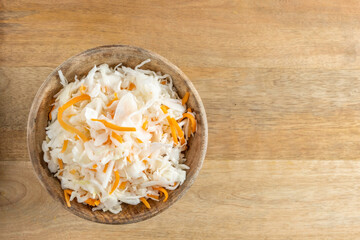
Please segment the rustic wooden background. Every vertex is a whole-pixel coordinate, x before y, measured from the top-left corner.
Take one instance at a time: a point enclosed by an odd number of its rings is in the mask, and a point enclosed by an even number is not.
[[[47,1],[0,0],[0,239],[111,239],[115,237],[125,239],[359,239],[360,235],[360,1],[347,1],[280,0],[274,1],[194,1],[190,0],[174,1]],[[207,156],[202,170],[192,189],[169,210],[145,222],[121,226],[101,225],[83,220],[67,212],[48,195],[35,177],[28,158],[25,135],[28,112],[35,93],[52,69],[71,56],[89,48],[108,44],[130,44],[151,50],[164,56],[177,65],[190,77],[202,97],[207,111],[209,127],[209,143]]]

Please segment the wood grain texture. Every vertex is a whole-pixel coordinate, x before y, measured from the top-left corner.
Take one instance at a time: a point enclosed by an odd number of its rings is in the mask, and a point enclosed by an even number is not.
[[[114,226],[93,223],[79,218],[66,211],[50,197],[43,187],[38,184],[29,162],[14,162],[10,161],[0,162],[0,189],[1,193],[0,204],[0,230],[3,239],[96,239],[100,238],[111,239],[118,237],[132,239],[144,238],[149,239],[309,239],[357,239],[360,233],[359,213],[360,207],[358,192],[360,188],[360,162],[348,160],[320,161],[263,161],[251,161],[235,159],[225,161],[206,161],[201,173],[190,190],[179,202],[162,214],[143,222],[128,225]]]
[[[54,239],[91,239],[120,237],[134,239],[144,238],[211,239],[359,239],[360,221],[359,200],[360,120],[359,92],[360,60],[359,56],[360,42],[360,3],[354,0],[302,1],[289,0],[189,1],[44,1],[1,0],[0,8],[0,178],[9,180],[0,181],[2,195],[9,199],[11,205],[4,205],[2,196],[0,209],[0,239],[44,239],[48,236]],[[204,167],[193,187],[178,203],[161,215],[142,223],[118,227],[99,225],[83,221],[60,208],[41,187],[33,174],[26,151],[26,121],[32,99],[47,75],[63,61],[73,55],[90,48],[109,44],[129,44],[152,50],[167,58],[184,71],[194,84],[203,100],[207,112],[209,127],[209,145]]]

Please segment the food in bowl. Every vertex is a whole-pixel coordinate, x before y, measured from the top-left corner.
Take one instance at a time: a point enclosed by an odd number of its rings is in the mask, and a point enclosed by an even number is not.
[[[142,202],[147,208],[151,208],[151,200],[157,201],[161,200],[166,201],[168,197],[168,190],[174,190],[185,181],[187,165],[184,153],[189,139],[196,131],[196,114],[185,106],[189,97],[188,91],[181,100],[173,86],[171,76],[140,68],[151,60],[146,60],[133,69],[120,64],[112,68],[105,64],[93,67],[85,77],[80,80],[75,76],[75,80],[69,83],[60,70],[58,73],[63,87],[54,97],[55,101],[49,115],[49,121],[46,130],[46,138],[43,142],[42,147],[44,154],[44,160],[48,165],[49,170],[60,180],[66,202],[69,208],[72,200],[91,206],[93,211],[98,210],[109,211],[116,214],[122,211],[121,203],[136,205]]]

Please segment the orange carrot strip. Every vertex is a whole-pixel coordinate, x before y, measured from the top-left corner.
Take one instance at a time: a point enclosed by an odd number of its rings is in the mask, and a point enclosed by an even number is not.
[[[59,158],[58,157],[58,162],[60,169],[63,169],[63,163],[61,159]]]
[[[48,117],[49,115],[49,118],[50,122],[52,119],[52,115],[51,114],[54,109],[55,109],[55,105],[54,105],[49,113]]]
[[[126,158],[129,163],[131,163],[130,157],[128,155]]]
[[[146,164],[149,162],[147,160],[143,160],[143,163]]]
[[[138,138],[136,138],[136,141],[139,143],[144,143]]]
[[[177,133],[180,138],[181,144],[184,144],[185,142],[184,134],[181,128],[173,117],[172,119],[171,117],[172,125],[176,127],[175,128],[177,131]]]
[[[66,116],[69,118],[67,119],[69,119],[77,114],[70,114]]]
[[[107,105],[108,108],[114,101],[119,100],[118,97],[117,93],[115,91],[114,96],[114,97]]]
[[[182,120],[186,118],[186,116],[185,118],[184,116],[176,121],[181,122]],[[193,112],[192,111],[191,108],[188,108],[187,111],[189,113]]]
[[[162,104],[160,108],[162,109],[162,110],[164,114],[167,114],[168,113],[167,108],[168,110],[167,106],[163,105]]]
[[[154,199],[159,200],[159,196],[154,195],[150,194],[147,194],[147,196]]]
[[[192,126],[192,132],[195,132],[196,130],[196,121],[193,115],[189,113],[184,113],[183,115],[184,119],[186,117],[189,119]]]
[[[124,190],[127,184],[127,181],[125,181],[121,183],[119,187],[121,190]]]
[[[177,139],[175,127],[173,126],[174,125],[170,123],[171,135],[172,133],[173,140],[176,146],[178,143],[178,139]],[[171,122],[171,118],[170,120],[168,119],[169,122]]]
[[[68,207],[71,207],[70,200],[68,193],[67,194],[66,190],[64,190],[64,195],[66,203]]]
[[[167,81],[166,80],[162,80],[160,83],[163,85],[166,85]]]
[[[95,164],[91,167],[95,169],[96,167],[97,169],[97,164]]]
[[[84,202],[91,206],[94,206],[92,199],[88,198],[90,199],[85,200]]]
[[[82,83],[79,89],[81,94],[84,94],[86,89],[85,85],[84,87]]]
[[[107,141],[102,144],[104,145],[113,143],[112,142],[110,138],[110,135],[108,135],[108,137]]]
[[[167,119],[170,126],[171,132],[173,139],[173,140],[177,146],[178,142],[178,141],[175,128],[170,117],[168,116],[167,115]],[[167,107],[163,105],[159,108],[161,108],[164,114],[167,114],[168,113],[167,108]]]
[[[91,198],[88,198],[88,199],[84,201],[86,203],[91,206],[96,206],[100,204],[100,200],[96,200]]]
[[[68,144],[68,140],[64,140],[64,144],[62,148],[61,153],[64,153],[66,151]]]
[[[68,189],[63,190],[68,194],[71,195],[73,191],[74,190]]]
[[[189,98],[190,94],[189,92],[186,92],[182,100],[182,105],[185,105],[187,102]]]
[[[89,169],[90,171],[97,172],[97,170],[95,169]]]
[[[137,86],[135,84],[131,83],[130,82],[128,89],[130,91],[131,91]]]
[[[168,198],[168,194],[166,190],[164,188],[160,187],[153,187],[154,190],[157,190],[163,193],[164,193],[165,198],[164,198],[163,202],[166,202]]]
[[[106,163],[104,168],[103,172],[104,174],[107,170],[109,163],[110,162]]]
[[[81,101],[87,100],[91,100],[91,97],[88,95],[84,94],[77,97],[72,98],[72,99],[60,107],[58,112],[58,116],[57,116],[59,123],[65,130],[75,134],[77,135],[85,142],[89,140],[84,133],[83,133],[74,127],[73,127],[65,122],[63,119],[63,112],[68,108],[74,104]]]
[[[115,181],[113,186],[109,194],[111,195],[115,190],[118,186],[119,184],[120,176],[118,171],[115,171]]]
[[[73,169],[69,172],[74,175],[76,172],[76,171],[77,170]]]
[[[122,137],[114,132],[112,132],[111,136],[121,143],[123,143],[124,142]]]
[[[109,122],[105,120],[95,119],[90,119],[93,121],[97,121],[102,123],[107,127],[114,130],[119,131],[136,131],[136,128],[132,127],[121,127]]]
[[[147,117],[142,126],[142,130],[143,129],[146,131],[148,127],[147,128],[148,122]]]
[[[145,198],[141,197],[143,198],[140,198],[141,202],[149,209],[151,208],[150,205]]]

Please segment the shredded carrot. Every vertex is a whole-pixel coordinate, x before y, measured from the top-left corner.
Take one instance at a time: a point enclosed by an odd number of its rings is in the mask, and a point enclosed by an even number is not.
[[[75,138],[75,140],[79,140],[79,137],[77,135],[73,138]]]
[[[129,163],[131,163],[130,157],[128,155],[126,158]]]
[[[67,194],[66,190],[64,190],[64,195],[66,203],[68,207],[71,207],[70,200],[68,193]]]
[[[173,117],[172,119],[171,117],[172,125],[176,127],[175,128],[177,131],[178,136],[179,136],[181,143],[182,144],[186,143],[185,142],[184,134],[181,128]]]
[[[135,84],[131,83],[130,82],[128,89],[130,91],[131,91],[137,86]]]
[[[93,204],[92,199],[88,198],[90,199],[88,199],[83,202],[87,203],[87,204],[92,206]]]
[[[90,171],[97,172],[97,170],[95,169],[89,169]]]
[[[177,185],[177,182],[173,182],[175,183],[171,186],[174,187]]]
[[[95,169],[96,167],[97,169],[97,164],[95,164],[91,167]]]
[[[170,117],[168,116],[167,115],[167,119],[170,126],[171,132],[172,137],[175,144],[176,146],[178,143],[178,138],[177,140],[176,130],[173,124],[172,125],[172,121]],[[167,114],[168,113],[167,109],[169,109],[164,105],[163,105],[159,108],[161,108],[164,114]]]
[[[146,164],[149,162],[147,160],[143,160],[143,163]]]
[[[177,139],[175,127],[173,126],[174,125],[170,123],[171,135],[172,133],[173,140],[176,146],[178,143],[178,139]],[[171,122],[171,118],[170,120],[168,119],[169,122]]]
[[[143,124],[142,126],[142,130],[143,129],[146,131],[148,127],[147,124],[148,126],[148,121],[146,116],[146,119]]]
[[[115,190],[118,186],[119,184],[120,176],[118,171],[115,171],[115,181],[113,186],[110,192],[109,191],[110,196]]]
[[[72,98],[72,99],[60,107],[58,112],[58,116],[57,116],[59,123],[65,130],[75,134],[77,135],[85,142],[89,140],[86,135],[74,127],[73,127],[65,122],[63,119],[63,112],[68,108],[74,104],[81,101],[87,100],[91,100],[91,97],[88,95],[84,94],[77,97]]]
[[[147,194],[147,196],[154,199],[159,200],[159,196],[154,195],[150,194]]]
[[[136,138],[137,142],[140,143],[144,143],[138,138]]]
[[[127,181],[125,181],[121,183],[119,187],[121,190],[124,190],[127,184]]]
[[[189,98],[190,94],[189,92],[186,92],[182,100],[182,105],[185,105],[187,102]]]
[[[73,169],[69,172],[74,175],[76,172],[76,171],[77,170]]]
[[[107,170],[109,163],[110,162],[106,163],[104,168],[103,172],[104,174]]]
[[[117,93],[115,91],[114,96],[114,97],[107,105],[108,108],[114,101],[119,100],[118,97]]]
[[[178,122],[180,122],[186,118],[186,117],[183,116],[182,118],[178,119]],[[188,108],[187,111],[188,113],[192,113],[192,112],[191,108]]]
[[[119,131],[136,131],[136,128],[132,127],[121,127],[109,122],[105,120],[95,119],[90,119],[93,121],[97,121],[102,123],[107,127],[114,130]]]
[[[69,119],[77,114],[70,114],[66,116],[69,118],[67,119]]]
[[[86,203],[91,206],[96,206],[100,204],[100,200],[96,200],[91,198],[88,198],[88,199],[84,201]]]
[[[55,105],[54,105],[49,113],[49,118],[50,122],[52,119],[52,115],[51,114],[54,109],[55,109]]]
[[[122,137],[114,132],[112,132],[111,136],[121,143],[123,143],[124,142]]]
[[[71,195],[73,191],[74,190],[68,189],[63,190],[68,194]]]
[[[140,198],[141,202],[149,209],[151,208],[150,205],[145,198],[141,197],[143,198]]]
[[[160,105],[162,106],[160,107],[164,114],[167,114],[168,113],[167,108],[168,110],[168,107],[164,105]]]
[[[108,135],[108,137],[107,141],[102,144],[104,145],[113,143],[112,142],[110,138],[110,135]]]
[[[60,169],[63,169],[63,163],[61,159],[59,158],[58,157],[58,162]]]
[[[84,94],[86,89],[85,85],[84,87],[82,83],[79,89],[81,94]]]
[[[163,202],[166,202],[168,198],[168,194],[166,190],[164,188],[160,187],[153,187],[154,190],[157,190],[163,193],[164,193],[165,198],[164,198]]]
[[[62,148],[61,153],[64,153],[66,151],[68,144],[68,140],[64,140],[64,144]]]
[[[163,85],[166,85],[167,81],[166,80],[162,80],[160,83]]]
[[[111,118],[113,119],[115,115],[115,111],[111,111],[110,114]]]
[[[184,113],[183,116],[183,118],[188,118],[190,121],[192,128],[192,132],[195,132],[196,130],[196,121],[193,115],[189,113]]]

